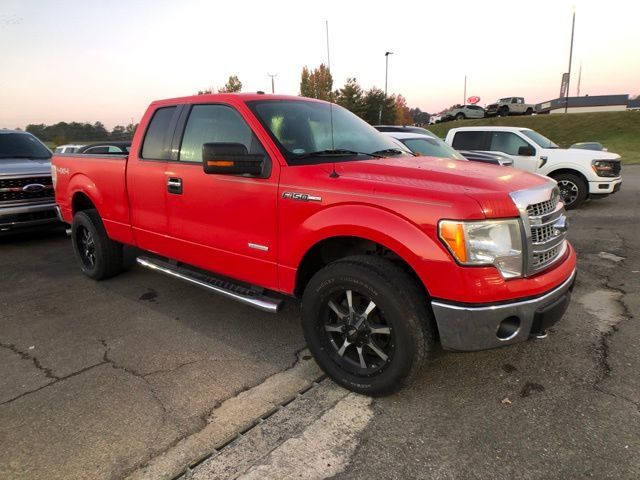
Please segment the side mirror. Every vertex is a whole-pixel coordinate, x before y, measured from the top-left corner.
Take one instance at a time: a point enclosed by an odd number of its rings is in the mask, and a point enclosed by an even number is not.
[[[530,146],[521,146],[518,151],[518,155],[521,156],[526,156],[530,157],[531,156],[535,156],[536,153],[534,148]]]
[[[238,143],[205,143],[202,147],[203,169],[206,174],[250,175],[259,176],[263,174],[264,156],[260,154],[249,154],[246,147],[242,144]]]

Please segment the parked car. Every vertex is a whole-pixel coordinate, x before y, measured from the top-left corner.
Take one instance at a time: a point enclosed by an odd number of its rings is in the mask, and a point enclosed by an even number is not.
[[[472,150],[496,152],[508,155],[513,158],[515,167],[549,176],[558,182],[563,202],[567,209],[578,208],[588,197],[597,198],[617,192],[622,185],[620,156],[609,152],[578,149],[563,149],[536,131],[527,128],[511,127],[463,127],[450,129],[444,141],[458,150]]]
[[[373,127],[381,132],[408,132],[421,134],[435,136],[434,134],[425,128],[411,125],[412,126],[396,125],[377,125]]]
[[[431,115],[429,121],[429,125],[437,124],[442,122],[442,116],[439,114],[435,114],[437,115]]]
[[[55,148],[54,153],[62,154],[66,154],[75,153],[81,148],[85,146],[84,145],[74,144],[69,144],[65,145],[61,145]]]
[[[56,213],[53,187],[51,176],[51,151],[33,135],[22,131],[0,130],[0,232],[30,227],[39,227],[59,223]]]
[[[449,120],[453,119],[457,120],[472,119],[479,119],[485,117],[485,112],[483,108],[479,106],[475,105],[465,105],[460,107],[449,110],[446,114],[446,119]]]
[[[114,141],[112,142],[105,142],[89,144],[79,149],[74,153],[83,154],[96,154],[100,155],[109,154],[128,154],[131,145],[131,141]]]
[[[535,111],[535,105],[526,103],[524,97],[508,97],[500,99],[494,103],[487,106],[485,112],[486,117],[498,115],[500,116],[519,115],[532,115]]]
[[[124,243],[149,252],[138,257],[139,264],[268,312],[277,312],[286,296],[301,298],[302,325],[307,344],[321,368],[337,383],[356,392],[372,395],[390,394],[408,384],[434,350],[436,338],[445,348],[458,351],[487,349],[524,341],[558,321],[567,307],[575,277],[576,254],[565,237],[567,226],[556,183],[544,177],[513,168],[505,181],[501,167],[410,156],[360,118],[340,106],[302,97],[258,94],[214,94],[152,102],[139,124],[128,156],[54,156],[56,197],[63,219],[72,225],[71,241],[80,269],[96,281],[122,272]],[[545,224],[538,225],[538,215],[545,215]]]

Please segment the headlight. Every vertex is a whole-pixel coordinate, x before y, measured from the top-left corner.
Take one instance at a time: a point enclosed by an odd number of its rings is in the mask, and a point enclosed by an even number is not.
[[[441,239],[458,262],[464,265],[476,266],[483,265],[494,265],[505,279],[523,276],[522,240],[519,220],[513,219],[511,220],[472,221],[468,222],[445,220],[439,222],[439,235]]]
[[[618,176],[620,170],[619,167],[619,161],[611,160],[592,160],[592,168],[598,176],[605,177],[614,177]]]

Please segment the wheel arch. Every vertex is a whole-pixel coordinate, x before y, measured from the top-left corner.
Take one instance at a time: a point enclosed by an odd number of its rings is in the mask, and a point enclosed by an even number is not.
[[[587,194],[589,187],[589,181],[584,174],[577,170],[569,167],[562,167],[564,168],[559,168],[548,173],[546,175],[552,178],[558,175],[565,174],[572,174],[577,176],[583,180],[587,188]]]

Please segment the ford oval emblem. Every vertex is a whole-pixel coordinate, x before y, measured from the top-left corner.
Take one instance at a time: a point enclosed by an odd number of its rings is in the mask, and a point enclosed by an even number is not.
[[[46,188],[44,185],[36,183],[32,183],[34,184],[28,184],[22,187],[22,191],[28,193],[37,193],[42,191]]]

